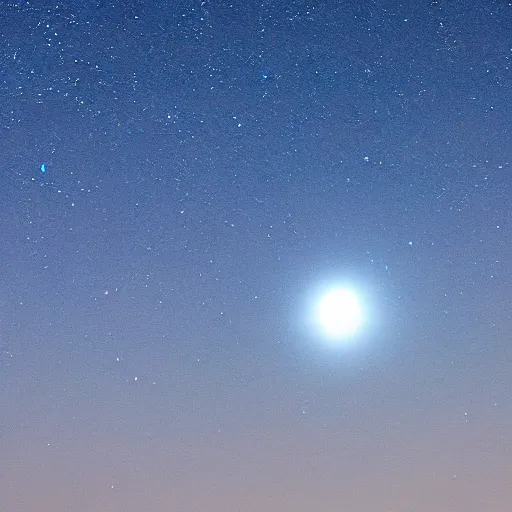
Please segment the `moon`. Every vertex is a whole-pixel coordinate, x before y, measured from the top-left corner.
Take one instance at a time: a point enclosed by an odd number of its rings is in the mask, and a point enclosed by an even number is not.
[[[316,315],[318,324],[323,332],[329,339],[342,341],[354,336],[363,324],[363,312],[357,295],[351,289],[338,288],[328,292],[321,297],[317,305]]]

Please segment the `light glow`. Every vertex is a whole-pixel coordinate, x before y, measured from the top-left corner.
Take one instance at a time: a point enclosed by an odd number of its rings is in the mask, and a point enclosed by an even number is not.
[[[317,316],[320,326],[324,332],[329,338],[338,339],[344,339],[356,334],[362,323],[362,311],[357,296],[351,291],[347,289],[335,289],[322,297],[318,304]]]

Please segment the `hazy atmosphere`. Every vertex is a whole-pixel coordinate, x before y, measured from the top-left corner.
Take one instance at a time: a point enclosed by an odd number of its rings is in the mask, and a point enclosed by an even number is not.
[[[282,1],[5,0],[0,21],[0,279],[0,511],[7,512],[506,512],[512,511],[512,223],[512,3],[498,0],[436,1]]]

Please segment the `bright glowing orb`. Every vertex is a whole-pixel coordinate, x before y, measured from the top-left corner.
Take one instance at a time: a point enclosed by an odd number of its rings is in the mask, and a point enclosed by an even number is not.
[[[328,293],[322,297],[318,305],[317,315],[319,324],[329,338],[339,339],[346,338],[355,334],[362,324],[362,311],[357,297],[352,291],[345,289],[337,289]]]

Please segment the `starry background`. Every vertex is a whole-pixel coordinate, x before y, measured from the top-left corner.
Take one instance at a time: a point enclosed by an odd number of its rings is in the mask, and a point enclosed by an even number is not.
[[[512,506],[512,354],[511,202],[512,8],[508,1],[336,1],[97,1],[3,0],[0,24],[0,252],[0,510],[7,512],[262,511],[510,511]],[[320,288],[340,280],[350,282],[362,297],[368,322],[352,346],[329,346],[306,320]]]

